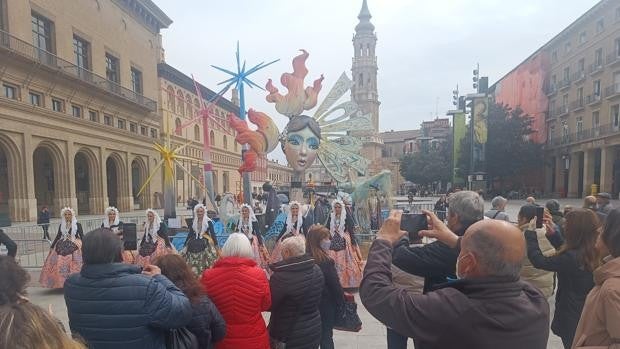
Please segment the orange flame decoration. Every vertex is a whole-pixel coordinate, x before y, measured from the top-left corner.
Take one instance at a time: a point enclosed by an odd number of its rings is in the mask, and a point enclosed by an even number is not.
[[[228,123],[236,130],[237,134],[235,141],[240,144],[248,144],[250,148],[243,154],[243,165],[237,170],[241,173],[246,172],[253,172],[256,167],[256,161],[259,155],[264,155],[274,150],[278,143],[279,130],[271,118],[267,114],[250,109],[248,109],[248,120],[257,126],[257,131],[250,130],[245,120],[242,120],[232,113],[228,113]]]
[[[304,110],[309,110],[316,106],[318,94],[322,88],[323,74],[319,79],[315,80],[312,87],[308,87],[304,89],[304,79],[308,73],[305,62],[309,55],[307,51],[301,49],[302,54],[295,57],[292,62],[293,68],[293,73],[284,73],[281,77],[281,84],[289,90],[285,96],[281,95],[273,84],[271,78],[267,81],[266,88],[269,94],[265,99],[270,103],[276,103],[275,109],[281,114],[289,117],[301,115]]]

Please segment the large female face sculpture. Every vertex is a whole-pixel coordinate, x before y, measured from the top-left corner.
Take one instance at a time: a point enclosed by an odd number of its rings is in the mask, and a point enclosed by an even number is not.
[[[320,130],[317,122],[313,119],[307,116],[294,116],[287,126],[286,133],[282,141],[282,147],[289,165],[295,172],[300,173],[313,164],[317,156],[320,143]]]

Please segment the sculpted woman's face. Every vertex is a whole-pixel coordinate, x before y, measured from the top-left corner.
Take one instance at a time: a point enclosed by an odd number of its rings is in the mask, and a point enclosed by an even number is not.
[[[292,167],[295,172],[302,172],[307,168],[312,165],[316,158],[320,142],[319,138],[311,131],[309,127],[305,127],[299,131],[293,131],[288,133],[284,145],[284,152],[289,165]]]

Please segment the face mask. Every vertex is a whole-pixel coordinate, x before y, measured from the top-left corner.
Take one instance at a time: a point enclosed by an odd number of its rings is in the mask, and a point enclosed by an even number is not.
[[[322,240],[320,243],[320,247],[324,250],[329,250],[329,249],[331,245],[331,241],[329,240]]]

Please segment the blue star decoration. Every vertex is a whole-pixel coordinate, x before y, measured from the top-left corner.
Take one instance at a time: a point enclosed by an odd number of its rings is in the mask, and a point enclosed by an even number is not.
[[[264,91],[262,87],[251,81],[248,77],[252,74],[270,65],[279,61],[279,59],[266,63],[264,61],[251,68],[246,71],[246,63],[244,59],[243,65],[241,65],[239,45],[237,41],[236,59],[237,67],[237,71],[236,73],[227,69],[213,65],[210,65],[214,68],[231,76],[230,78],[217,84],[220,85],[226,84],[222,90],[226,91],[234,84],[239,93],[240,110],[239,117],[244,120],[246,116],[244,89],[244,85],[246,84],[251,88],[256,87]]]

